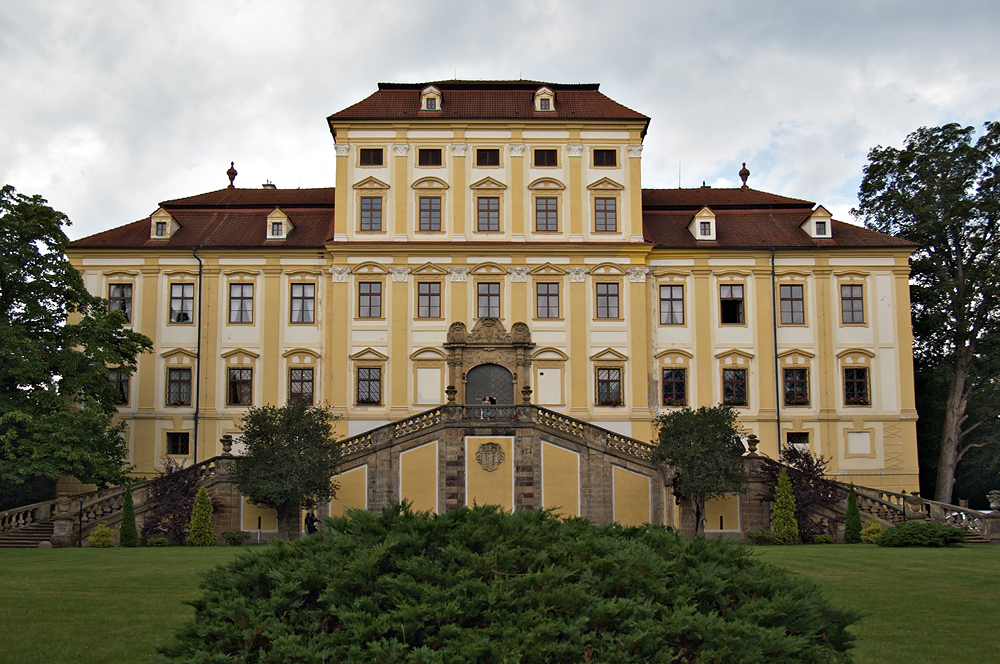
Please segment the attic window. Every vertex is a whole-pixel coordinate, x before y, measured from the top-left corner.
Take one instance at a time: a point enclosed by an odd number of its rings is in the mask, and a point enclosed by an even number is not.
[[[688,226],[688,230],[697,241],[716,241],[716,234],[717,230],[716,223],[716,215],[707,207],[703,207],[694,217]]]
[[[433,86],[428,86],[421,91],[421,110],[439,112],[441,108],[441,102],[442,96],[440,90]]]
[[[699,223],[699,234],[706,237],[711,235],[711,222],[707,221],[703,221]]]
[[[554,93],[549,87],[542,87],[537,90],[534,95],[534,99],[535,111],[540,112],[551,112],[555,110],[554,101]]]
[[[818,206],[811,214],[801,225],[800,227],[813,238],[820,239],[831,239],[832,214],[822,206]]]
[[[176,232],[181,229],[179,225],[167,211],[160,208],[151,215],[150,238],[154,240],[167,240]]]
[[[159,221],[155,223],[155,235],[158,237],[162,237],[167,235],[167,222]]]
[[[271,222],[271,236],[278,237],[283,237],[284,233],[283,222]]]
[[[827,234],[826,227],[826,221],[816,221],[816,232],[817,236],[824,236]]]
[[[279,208],[275,208],[267,217],[266,236],[266,240],[284,240],[292,231],[294,227],[288,217]]]

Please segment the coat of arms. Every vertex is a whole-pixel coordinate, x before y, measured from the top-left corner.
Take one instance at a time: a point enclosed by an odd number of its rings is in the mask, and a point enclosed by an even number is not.
[[[504,460],[505,456],[502,448],[499,444],[490,442],[480,445],[476,453],[476,459],[487,472],[491,472],[497,469]]]

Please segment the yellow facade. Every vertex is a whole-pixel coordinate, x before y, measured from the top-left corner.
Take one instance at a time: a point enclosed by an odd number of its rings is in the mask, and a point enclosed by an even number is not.
[[[653,439],[652,419],[678,405],[710,406],[735,393],[743,429],[758,436],[762,453],[775,458],[779,445],[803,444],[830,460],[830,471],[843,481],[896,490],[918,488],[908,286],[910,245],[832,221],[822,207],[748,189],[642,190],[640,157],[649,119],[633,112],[561,115],[572,96],[600,95],[588,88],[548,84],[524,93],[529,105],[551,93],[556,115],[536,111],[487,117],[457,117],[446,109],[468,94],[514,95],[524,92],[522,83],[463,88],[460,81],[433,85],[444,112],[337,113],[329,118],[336,156],[336,190],[228,190],[165,203],[149,219],[73,243],[67,252],[92,292],[106,297],[115,283],[131,286],[131,325],[154,341],[154,352],[141,357],[121,412],[136,473],[149,476],[167,456],[202,460],[221,453],[220,436],[237,433],[247,405],[282,404],[308,387],[314,403],[326,403],[340,416],[339,435],[353,436],[447,402],[445,388],[454,383],[458,403],[477,403],[485,395],[467,393],[466,376],[449,369],[448,335],[452,325],[496,317],[506,330],[525,322],[534,344],[528,365],[508,366],[516,385],[531,387],[531,402],[642,441]],[[440,510],[434,445],[400,454],[400,491],[417,509]],[[543,501],[567,514],[579,513],[579,483],[559,479],[576,464],[571,450],[544,448]],[[625,524],[649,519],[649,482],[615,468],[615,514]],[[469,463],[468,500],[512,507],[512,475],[501,468],[479,477],[479,464]],[[243,206],[247,235],[268,233],[259,241],[213,241],[209,230],[236,222],[224,216]],[[365,491],[356,469],[338,479],[342,496],[332,509],[362,505]],[[328,214],[328,230],[312,243],[292,242],[313,227],[303,211],[316,191],[310,214]],[[795,242],[733,241],[735,228],[755,224],[776,238],[795,235]],[[803,221],[774,231],[762,210],[783,208]],[[387,87],[367,100],[377,108],[379,94],[412,93],[413,104],[427,103],[427,85],[400,90]],[[736,507],[721,503],[708,516],[728,528]],[[191,294],[191,321],[170,313]],[[666,401],[668,376],[683,394],[681,402]],[[183,403],[183,377],[190,375],[191,403]],[[644,492],[644,505],[625,507],[628,497]],[[159,221],[170,239],[155,244]],[[510,458],[512,439],[495,438]],[[141,227],[141,244],[122,229]],[[198,240],[182,240],[200,223]],[[176,434],[187,432],[189,445],[179,445]]]

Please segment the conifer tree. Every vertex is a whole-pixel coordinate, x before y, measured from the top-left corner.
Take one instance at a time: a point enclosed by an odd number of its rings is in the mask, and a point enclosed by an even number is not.
[[[196,495],[189,527],[189,534],[186,541],[189,546],[212,546],[216,544],[213,528],[212,518],[213,510],[212,502],[206,487],[201,487]]]
[[[860,513],[857,502],[857,496],[853,481],[848,492],[848,505],[845,517],[845,524],[844,543],[857,543],[861,542],[860,535],[862,529]]]
[[[775,495],[774,509],[772,521],[772,543],[777,544],[790,545],[799,543],[799,536],[798,527],[795,515],[795,499],[793,494],[790,480],[785,469],[782,469],[779,474]]]
[[[120,526],[120,546],[129,548],[136,547],[138,542],[138,537],[135,518],[133,498],[130,485],[127,485],[123,502],[122,515],[122,520]]]

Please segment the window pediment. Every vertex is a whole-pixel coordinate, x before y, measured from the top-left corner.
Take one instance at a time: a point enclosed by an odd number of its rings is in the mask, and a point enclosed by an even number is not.
[[[240,348],[236,348],[222,353],[221,356],[228,364],[252,364],[260,355],[248,350]]]
[[[508,187],[503,183],[491,177],[486,177],[471,185],[470,188],[476,190],[504,190]]]
[[[812,352],[800,349],[790,349],[781,352],[777,355],[779,359],[793,358],[799,356],[808,359],[814,358],[815,356]]]
[[[673,348],[675,349],[664,350],[655,355],[656,359],[666,362],[682,363],[683,362],[694,358],[693,354],[686,350]]]
[[[320,358],[320,355],[313,350],[306,348],[294,348],[284,352],[282,356],[293,363],[302,363],[309,364]]]
[[[748,363],[754,357],[752,353],[736,349],[721,351],[715,355],[716,359],[722,360],[724,364],[738,364],[740,365]]]
[[[420,266],[413,269],[411,273],[425,276],[443,276],[448,274],[447,270],[441,267],[428,262]]]
[[[388,360],[388,356],[370,347],[349,356],[352,361],[376,361],[383,362]]]
[[[372,176],[370,176],[354,184],[353,188],[357,190],[370,191],[384,191],[390,188],[388,184]]]
[[[595,275],[610,275],[619,276],[625,274],[625,272],[620,266],[610,263],[603,263],[590,269],[590,274]]]
[[[372,262],[367,262],[356,266],[351,270],[353,274],[387,274],[388,270],[383,265]]]
[[[172,364],[176,364],[180,363],[187,364],[197,358],[197,353],[181,348],[176,349],[170,349],[162,352],[160,356],[172,363]]]
[[[569,360],[569,357],[562,351],[556,348],[543,348],[536,351],[532,356],[532,361],[558,361],[563,362]]]
[[[607,348],[589,357],[591,361],[613,361],[618,362],[628,360],[627,356],[616,350],[611,348]]]
[[[412,353],[408,358],[415,361],[439,361],[444,360],[448,357],[444,352],[436,348],[421,348]]]
[[[507,273],[506,269],[498,264],[489,262],[476,265],[471,271],[474,274],[483,275],[487,274],[492,275],[502,275]]]
[[[417,180],[411,185],[413,189],[425,191],[442,191],[448,189],[449,185],[442,179],[434,177],[425,177]]]
[[[530,274],[538,276],[545,275],[561,276],[566,274],[565,270],[550,263],[546,263],[530,270]]]
[[[565,186],[557,180],[553,178],[538,178],[528,185],[528,190],[545,190],[556,191],[565,189]]]
[[[587,186],[587,188],[592,191],[620,191],[624,190],[624,186],[607,177],[604,177]]]

